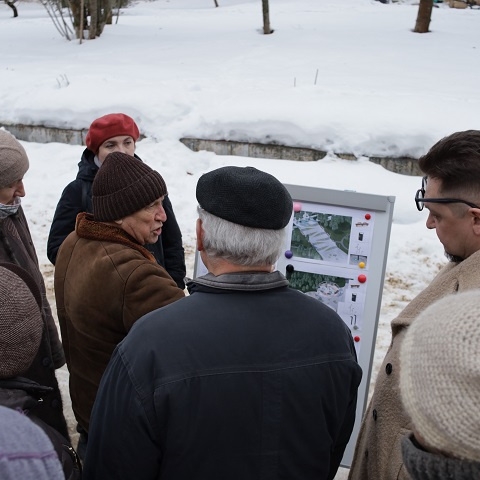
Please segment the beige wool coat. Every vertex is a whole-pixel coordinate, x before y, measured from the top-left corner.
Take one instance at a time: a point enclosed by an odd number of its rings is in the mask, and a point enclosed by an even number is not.
[[[151,253],[118,227],[94,221],[91,214],[80,213],[77,218],[76,230],[67,237],[60,248],[55,267],[55,294],[63,345],[70,375],[70,394],[74,413],[78,423],[88,432],[91,411],[102,375],[116,346],[127,334],[136,320],[148,313],[184,297],[184,293],[176,284],[164,268],[157,264]]]
[[[422,311],[435,301],[452,293],[480,288],[480,251],[478,251],[460,263],[449,263],[441,270],[428,287],[421,292],[391,323],[392,333],[392,341],[378,374],[373,396],[365,413],[357,441],[353,460],[349,475],[349,480],[406,480],[410,478],[403,464],[401,450],[401,438],[411,432],[411,424],[402,406],[399,388],[399,357],[400,347],[409,326]]]

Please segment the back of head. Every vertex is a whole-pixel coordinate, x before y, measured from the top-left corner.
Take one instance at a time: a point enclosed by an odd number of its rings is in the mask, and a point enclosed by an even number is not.
[[[131,136],[135,142],[139,139],[140,133],[137,125],[131,117],[122,113],[114,113],[105,115],[93,121],[89,128],[85,141],[88,149],[97,154],[100,146],[107,140],[117,136]]]
[[[41,295],[33,279],[25,270],[14,264],[0,263],[0,378],[8,378],[24,374],[28,369],[33,361],[38,350],[43,332],[43,322],[41,312]]]
[[[474,193],[480,193],[480,130],[468,130],[454,133],[442,139],[433,146],[431,148],[426,155],[422,156],[419,160],[419,165],[422,171],[430,177],[442,180],[442,189],[444,192],[461,191],[470,191]]]
[[[422,312],[409,328],[402,345],[400,359],[400,386],[403,403],[423,444],[433,451],[440,451],[448,456],[480,462],[480,410],[478,406],[480,395],[480,315],[477,308],[480,303],[480,290],[473,290],[443,298]]]
[[[25,150],[21,144],[17,141],[15,137],[5,130],[0,129],[0,188],[4,188],[23,178],[29,167],[29,161]]]
[[[0,468],[0,479],[5,480],[33,479],[38,480],[61,480],[65,478],[58,456],[51,442],[42,429],[21,413],[0,405],[0,449],[1,453]]]
[[[203,244],[206,252],[209,256],[219,257],[239,265],[263,265],[273,264],[278,259],[284,238],[285,229],[292,215],[293,203],[289,193],[282,183],[270,174],[251,167],[241,167],[227,166],[209,172],[201,176],[197,184],[196,195],[200,208],[199,212],[204,232]]]
[[[118,220],[134,213],[149,205],[159,198],[167,194],[166,184],[160,174],[138,159],[122,152],[113,152],[108,155],[95,177],[92,187],[93,216],[95,220],[105,222]]]

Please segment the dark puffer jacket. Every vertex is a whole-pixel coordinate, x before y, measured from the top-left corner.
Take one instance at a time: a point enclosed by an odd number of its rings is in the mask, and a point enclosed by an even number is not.
[[[78,165],[79,169],[76,179],[66,186],[57,205],[50,231],[47,244],[47,255],[50,261],[55,264],[59,247],[68,235],[75,230],[75,223],[78,213],[83,212],[92,213],[92,183],[99,168],[94,162],[95,154],[86,148]],[[186,273],[184,250],[182,244],[182,235],[174,214],[172,205],[167,195],[163,203],[167,219],[162,229],[162,233],[156,243],[145,247],[154,255],[158,264],[163,266],[181,289],[185,288],[184,280]]]

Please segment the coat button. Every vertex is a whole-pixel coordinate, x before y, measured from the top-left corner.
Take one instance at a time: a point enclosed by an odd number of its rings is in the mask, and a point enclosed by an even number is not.
[[[386,370],[386,374],[389,375],[392,373],[393,368],[391,363],[387,363],[385,370]]]
[[[49,367],[51,365],[51,361],[50,358],[46,357],[45,356],[42,360],[42,365],[46,367]]]
[[[377,413],[376,409],[373,409],[372,415],[375,422],[377,419]]]

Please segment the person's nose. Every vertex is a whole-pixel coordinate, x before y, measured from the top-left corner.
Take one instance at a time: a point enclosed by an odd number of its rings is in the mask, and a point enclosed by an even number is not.
[[[129,146],[121,144],[115,147],[113,151],[119,152],[127,154],[130,154]]]
[[[163,207],[163,205],[160,205],[156,212],[156,216],[155,218],[163,223],[167,220],[167,216],[165,211]]]
[[[435,219],[434,218],[430,212],[429,214],[426,221],[426,227],[429,229],[435,229],[436,227]]]
[[[24,197],[25,195],[25,190],[24,186],[23,181],[20,181],[17,186],[15,190],[14,195],[16,197]]]

